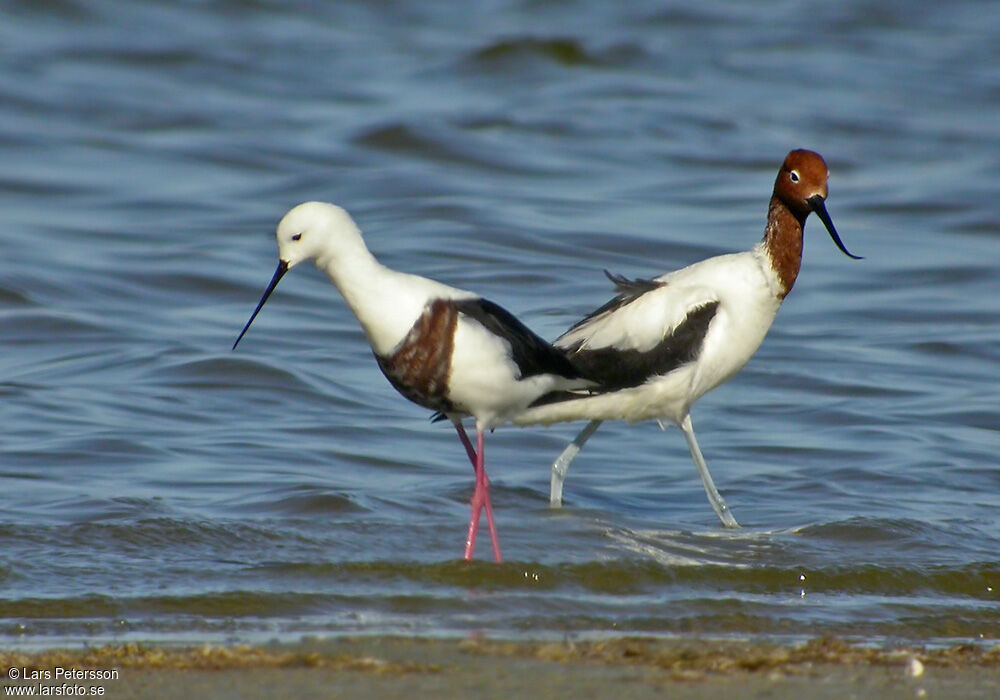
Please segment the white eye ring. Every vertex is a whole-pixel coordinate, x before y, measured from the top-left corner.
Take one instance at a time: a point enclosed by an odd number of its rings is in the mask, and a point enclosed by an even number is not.
[[[800,181],[800,177],[798,171],[794,170],[789,171],[789,178],[793,183],[797,183]]]

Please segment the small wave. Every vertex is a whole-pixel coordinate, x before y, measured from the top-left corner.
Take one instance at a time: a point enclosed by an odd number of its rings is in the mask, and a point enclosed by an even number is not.
[[[556,38],[543,39],[533,38],[515,38],[496,41],[472,53],[472,60],[495,67],[499,64],[522,58],[537,58],[566,66],[576,66],[597,63],[596,59],[590,55],[579,40],[564,38]]]
[[[98,319],[79,312],[69,312],[53,309],[26,309],[7,311],[0,315],[0,335],[7,344],[43,342],[50,346],[55,343],[110,338],[113,334],[110,328]]]
[[[530,154],[522,156],[523,161],[513,161],[514,156],[511,152],[474,139],[459,126],[425,123],[417,125],[404,122],[392,122],[364,130],[351,139],[357,145],[369,149],[410,156],[415,156],[432,162],[469,166],[495,173],[500,172],[525,175],[540,174],[544,172],[525,164]]]
[[[327,489],[304,485],[295,485],[274,490],[261,494],[241,498],[239,502],[231,503],[226,506],[239,512],[292,517],[317,516],[332,516],[350,513],[361,513],[367,510],[356,503],[350,496]]]
[[[317,390],[295,372],[273,363],[235,355],[227,355],[190,360],[156,368],[154,374],[154,380],[156,384],[180,388],[242,389],[271,389],[302,394],[313,394]]]
[[[631,65],[643,56],[643,50],[632,44],[621,44],[598,50],[589,47],[579,40],[565,37],[512,37],[494,41],[472,52],[466,59],[467,65],[482,70],[495,71],[499,70],[508,71],[512,68],[530,69],[531,65],[550,65],[572,68],[592,66],[597,67],[611,67]]]

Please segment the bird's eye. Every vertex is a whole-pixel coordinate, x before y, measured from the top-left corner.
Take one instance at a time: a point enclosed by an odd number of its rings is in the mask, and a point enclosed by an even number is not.
[[[800,179],[799,173],[795,170],[791,170],[789,173],[790,180],[794,183],[799,183]]]
[[[291,240],[296,241],[300,240],[302,238],[302,234],[301,232],[295,234],[291,236]]]

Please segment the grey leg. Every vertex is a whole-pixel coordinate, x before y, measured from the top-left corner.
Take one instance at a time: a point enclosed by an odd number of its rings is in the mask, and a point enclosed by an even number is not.
[[[586,442],[600,426],[602,421],[594,420],[589,422],[570,444],[566,447],[552,465],[550,493],[550,507],[557,508],[562,507],[562,496],[563,484],[570,464],[580,451]]]
[[[700,474],[708,499],[713,509],[725,527],[736,528],[740,527],[714,484],[703,456],[698,445],[689,415],[687,415],[679,425],[684,434],[692,457]]]

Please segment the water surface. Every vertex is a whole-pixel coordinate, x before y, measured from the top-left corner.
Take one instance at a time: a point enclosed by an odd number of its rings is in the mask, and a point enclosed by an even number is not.
[[[1000,636],[1000,409],[1000,202],[1000,6],[984,2],[706,3],[492,2],[474,9],[450,3],[112,2],[108,0],[9,2],[0,25],[0,464],[0,641],[41,646],[88,640],[245,640],[367,633],[553,638],[631,634],[799,639],[829,632],[862,642],[995,642]],[[323,276],[302,268],[284,281],[235,354],[228,350],[274,269],[273,227],[286,209],[307,198],[335,201],[351,210],[383,263],[479,291],[551,338],[612,293],[601,271],[648,277],[758,241],[776,168],[794,146],[821,151],[832,168],[829,209],[847,246],[866,260],[848,261],[810,220],[802,273],[761,350],[738,378],[699,401],[692,416],[716,482],[745,529],[725,532],[709,508],[679,431],[606,424],[571,467],[563,512],[548,509],[548,464],[581,426],[500,430],[490,438],[488,462],[506,563],[460,562],[472,475],[452,431],[397,395],[379,373],[355,319]]]

